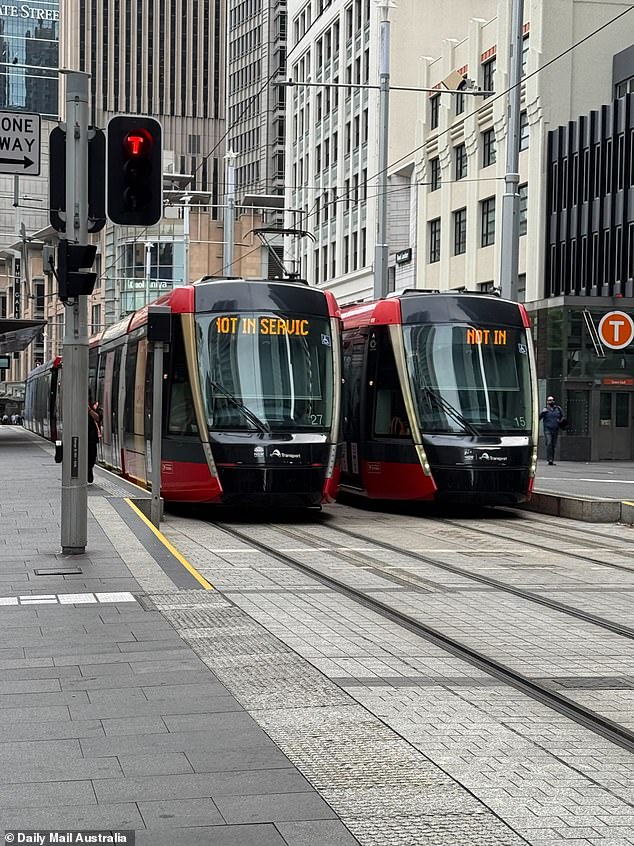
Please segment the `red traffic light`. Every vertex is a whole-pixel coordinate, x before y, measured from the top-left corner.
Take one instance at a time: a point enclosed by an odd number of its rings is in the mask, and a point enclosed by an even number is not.
[[[131,157],[135,157],[144,156],[149,154],[153,145],[153,141],[151,133],[145,129],[138,129],[130,132],[123,138],[123,144],[125,152]]]
[[[107,215],[113,223],[128,226],[152,226],[160,220],[163,209],[162,132],[161,125],[156,119],[140,115],[117,115],[109,120],[107,132]]]

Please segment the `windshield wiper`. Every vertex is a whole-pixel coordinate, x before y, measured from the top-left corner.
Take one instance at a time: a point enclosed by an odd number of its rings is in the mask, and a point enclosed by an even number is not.
[[[424,384],[423,389],[429,397],[432,400],[443,410],[456,421],[468,432],[473,436],[480,437],[481,435],[480,431],[462,415],[460,411],[457,409],[443,397]]]
[[[242,412],[246,419],[254,425],[260,432],[270,434],[272,430],[269,424],[263,421],[249,408],[239,399],[219,383],[212,379],[209,379],[209,383],[213,388],[224,396],[237,408]]]

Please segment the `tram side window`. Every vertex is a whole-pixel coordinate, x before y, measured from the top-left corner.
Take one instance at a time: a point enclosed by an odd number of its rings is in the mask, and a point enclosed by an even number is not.
[[[403,438],[411,437],[410,429],[401,386],[397,370],[390,337],[387,333],[387,327],[382,327],[378,340],[378,360],[376,382],[374,417],[374,435],[378,437]]]
[[[134,414],[135,382],[138,347],[138,342],[130,342],[127,351],[125,365],[125,396],[123,426],[125,432],[134,433]]]
[[[173,355],[169,409],[168,432],[173,435],[190,435],[198,433],[194,411],[192,394],[185,354],[181,329],[180,325],[176,328],[173,347]]]
[[[102,353],[99,357],[97,387],[95,397],[101,409],[103,409],[104,401],[104,388],[106,364],[106,355]]]
[[[92,348],[89,353],[89,398],[94,402],[97,396],[97,383],[98,361],[98,352],[96,348]]]

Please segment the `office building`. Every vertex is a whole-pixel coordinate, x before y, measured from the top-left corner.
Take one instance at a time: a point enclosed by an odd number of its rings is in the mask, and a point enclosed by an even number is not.
[[[288,7],[289,35],[288,76],[297,83],[287,92],[287,132],[286,163],[287,207],[302,210],[302,214],[287,214],[287,221],[311,231],[316,243],[303,242],[295,252],[304,277],[327,286],[344,299],[354,299],[371,292],[378,192],[378,92],[372,87],[378,84],[381,8],[374,0],[290,0]],[[442,4],[418,0],[402,0],[389,12],[391,24],[391,83],[395,86],[420,86],[421,57],[435,54],[443,39],[462,32],[461,23],[474,14],[492,15],[496,6],[494,0],[451,0]],[[389,162],[411,153],[417,142],[416,93],[412,91],[395,91],[391,93],[390,112]],[[328,88],[328,84],[351,86]],[[408,161],[405,168],[411,171],[412,163]]]

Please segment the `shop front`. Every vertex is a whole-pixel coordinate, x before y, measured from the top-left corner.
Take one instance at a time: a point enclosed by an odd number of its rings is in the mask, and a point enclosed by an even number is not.
[[[634,460],[634,298],[561,296],[526,304],[530,314],[536,346],[539,404],[543,408],[547,395],[553,395],[568,419],[568,428],[559,440],[559,459],[573,461]],[[543,432],[540,426],[540,457],[544,457]]]

